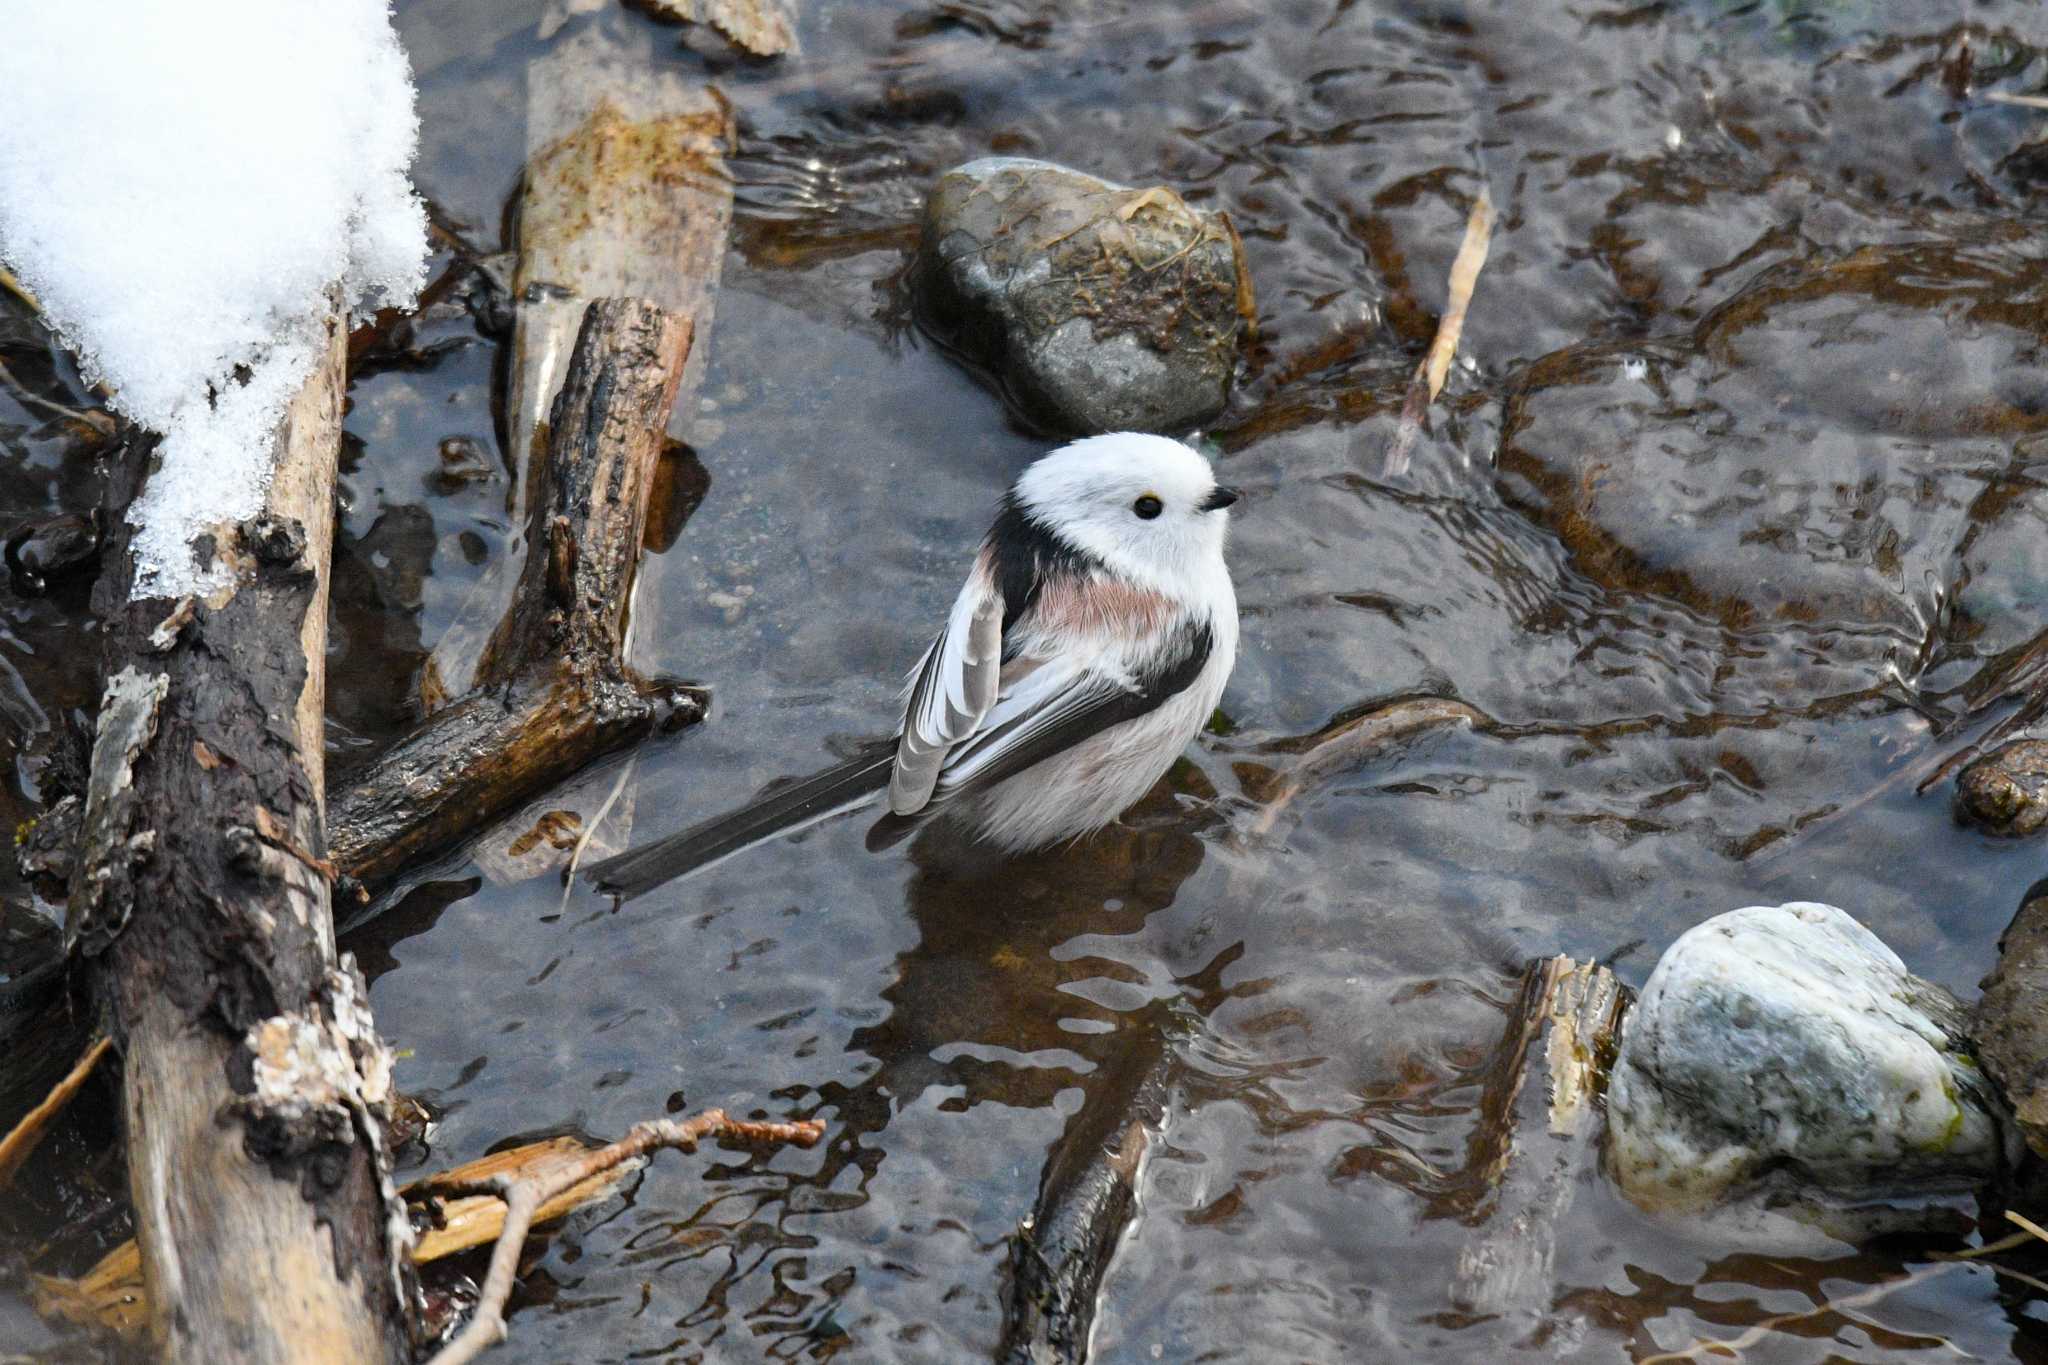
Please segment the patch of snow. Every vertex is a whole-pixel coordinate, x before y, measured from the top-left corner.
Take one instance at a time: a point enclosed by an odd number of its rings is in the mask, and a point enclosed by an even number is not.
[[[190,543],[208,528],[259,512],[273,461],[271,433],[323,350],[331,298],[354,310],[411,305],[423,280],[425,213],[407,178],[418,132],[409,65],[391,27],[388,0],[213,0],[205,6],[36,4],[13,6],[0,50],[0,257],[36,295],[49,322],[130,419],[164,434],[160,468],[129,517],[137,525],[138,595],[178,595],[215,586],[194,566]]]

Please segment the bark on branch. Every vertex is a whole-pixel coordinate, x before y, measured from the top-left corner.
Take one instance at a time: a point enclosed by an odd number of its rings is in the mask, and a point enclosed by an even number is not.
[[[333,854],[340,867],[367,881],[387,876],[574,774],[592,760],[653,732],[698,718],[702,701],[684,689],[640,680],[623,663],[626,614],[667,417],[691,346],[691,323],[643,299],[601,299],[589,305],[532,474],[527,560],[515,598],[483,653],[472,692],[433,715],[338,789],[332,804]]]

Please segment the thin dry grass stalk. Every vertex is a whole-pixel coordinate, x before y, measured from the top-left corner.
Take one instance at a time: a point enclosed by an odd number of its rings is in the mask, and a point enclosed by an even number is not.
[[[2005,1216],[2024,1230],[1994,1242],[1960,1253],[1936,1255],[1933,1264],[1849,1295],[1828,1299],[1810,1308],[1776,1315],[1754,1324],[1736,1337],[1725,1340],[1698,1339],[1681,1350],[1644,1356],[1636,1365],[1675,1365],[1679,1362],[1740,1359],[1743,1351],[1762,1342],[1767,1336],[1788,1325],[1832,1313],[1842,1314],[1874,1304],[1895,1293],[1946,1273],[1958,1265],[1979,1260],[2035,1241],[2048,1242],[2048,1232],[2022,1215],[2008,1210]],[[2032,1278],[1985,1260],[1986,1269],[2031,1283],[2039,1283]]]
[[[516,1278],[519,1254],[531,1225],[549,1201],[578,1184],[667,1147],[691,1153],[704,1138],[768,1145],[814,1146],[823,1136],[823,1124],[814,1120],[789,1123],[734,1120],[716,1108],[683,1121],[663,1119],[640,1123],[619,1141],[566,1162],[545,1175],[513,1179],[497,1178],[480,1185],[443,1177],[421,1183],[423,1193],[487,1194],[505,1200],[504,1227],[496,1244],[474,1314],[462,1331],[430,1360],[429,1365],[465,1365],[507,1337],[503,1311]]]

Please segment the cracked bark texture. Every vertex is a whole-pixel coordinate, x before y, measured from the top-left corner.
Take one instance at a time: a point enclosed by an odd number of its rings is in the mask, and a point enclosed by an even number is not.
[[[407,1230],[392,1191],[382,1129],[387,1112],[389,1055],[375,1037],[352,965],[335,954],[322,806],[326,595],[343,375],[341,329],[332,323],[333,342],[276,433],[276,471],[263,514],[218,530],[200,549],[227,570],[227,584],[203,600],[133,596],[137,574],[122,513],[150,478],[153,438],[127,440],[109,484],[110,523],[118,529],[93,598],[105,631],[104,699],[65,931],[124,1056],[124,1108],[131,1192],[152,1307],[152,1331],[163,1357],[177,1362],[395,1361],[409,1356]]]

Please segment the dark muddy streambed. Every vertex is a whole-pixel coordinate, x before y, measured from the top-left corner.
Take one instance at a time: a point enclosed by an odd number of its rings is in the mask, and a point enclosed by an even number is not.
[[[1970,998],[2045,846],[1966,832],[1924,776],[2012,710],[1986,682],[2048,622],[2048,112],[1982,100],[2048,84],[2048,16],[2036,4],[1818,3],[894,3],[803,3],[800,56],[761,66],[622,10],[594,21],[653,29],[666,60],[711,72],[736,113],[736,223],[689,433],[703,498],[641,576],[634,662],[711,688],[709,720],[581,777],[579,799],[648,838],[887,730],[900,678],[944,613],[1000,489],[1045,444],[911,324],[906,278],[926,186],[945,167],[991,152],[1045,157],[1230,212],[1259,300],[1231,409],[1205,434],[1246,499],[1232,540],[1246,644],[1217,722],[1127,823],[1077,847],[1010,861],[938,839],[870,856],[852,819],[759,849],[618,910],[498,851],[415,869],[386,909],[349,933],[407,1090],[435,1109],[434,1167],[540,1132],[616,1135],[642,1117],[711,1105],[827,1121],[819,1150],[665,1160],[535,1244],[501,1360],[986,1360],[998,1342],[1013,1233],[1066,1126],[1164,1056],[1165,1117],[1095,1329],[1098,1361],[1633,1360],[1801,1313],[1744,1350],[1745,1360],[2048,1359],[2048,1305],[2023,1285],[1968,1265],[1859,1305],[1812,1311],[1929,1263],[1912,1243],[1779,1256],[1641,1215],[1601,1185],[1582,1190],[1560,1241],[1557,1301],[1539,1315],[1461,1314],[1448,1295],[1459,1250],[1493,1211],[1475,1143],[1483,1091],[1525,960],[1557,952],[1605,961],[1634,984],[1684,928],[1735,905],[1823,899],[1856,914],[1919,972]],[[509,542],[498,342],[449,305],[352,381],[335,594],[329,741],[338,767],[407,727],[424,657]],[[525,152],[520,116],[539,7],[428,0],[398,7],[422,95],[418,183],[447,232],[436,270],[494,251]],[[11,520],[87,510],[94,495],[70,430],[32,400],[86,401],[33,323],[0,301],[0,506]],[[7,815],[34,814],[28,739],[95,693],[85,588],[0,599],[0,710],[18,773]],[[1233,839],[1278,743],[1393,700],[1454,698],[1487,718],[1402,743],[1304,797],[1262,838]],[[1474,196],[1485,185],[1500,214],[1456,369],[1405,474],[1383,460]],[[36,960],[28,892],[11,880],[0,982]],[[17,1254],[89,1205],[39,1194]],[[575,793],[540,800],[490,845],[507,847]],[[45,1342],[17,1296],[0,1325]],[[75,1273],[95,1244],[36,1263]]]

